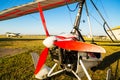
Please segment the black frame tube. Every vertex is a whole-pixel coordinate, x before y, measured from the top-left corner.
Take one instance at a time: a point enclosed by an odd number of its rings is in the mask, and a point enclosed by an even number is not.
[[[116,36],[114,34],[110,28],[108,24],[105,19],[104,19],[102,15],[92,0],[90,0],[92,4],[100,16],[104,22],[104,26],[103,26],[105,31],[111,40],[114,42],[114,39],[113,41],[112,36],[111,38],[107,31],[105,27],[105,23],[106,25],[115,39],[117,40]]]

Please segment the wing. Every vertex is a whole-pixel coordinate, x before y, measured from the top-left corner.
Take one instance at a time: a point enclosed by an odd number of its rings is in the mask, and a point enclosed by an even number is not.
[[[19,6],[14,7],[0,12],[0,21],[14,18],[29,14],[33,13],[38,12],[38,3],[40,3],[42,7],[43,10],[46,10],[54,8],[65,5],[67,1],[68,4],[73,3],[74,3],[78,0],[36,0],[36,1],[26,4]]]

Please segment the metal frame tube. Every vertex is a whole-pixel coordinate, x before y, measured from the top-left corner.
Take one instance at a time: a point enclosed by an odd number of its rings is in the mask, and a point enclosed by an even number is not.
[[[85,67],[81,59],[80,58],[80,62],[81,66],[83,69],[88,79],[88,80],[92,80],[89,74],[88,73],[88,72]]]
[[[73,70],[71,72],[75,75],[78,80],[82,80],[81,79]]]
[[[54,69],[55,69],[58,64],[56,63],[55,63],[51,70],[49,72],[47,76],[47,77],[51,77],[60,73],[64,71],[66,70],[64,69],[60,70],[56,72],[52,73]]]
[[[92,31],[92,26],[90,20],[90,18],[87,5],[86,0],[85,2],[86,14],[87,14],[88,24],[90,31],[90,37],[92,38],[92,42],[94,42]]]
[[[108,24],[98,9],[92,0],[90,0],[92,4],[100,16],[104,22],[104,24],[106,24],[111,33],[115,39],[116,40],[118,39],[116,37],[110,28]],[[114,42],[113,39],[112,41]],[[108,33],[107,34],[108,36]],[[111,38],[110,37],[110,39],[111,39]]]

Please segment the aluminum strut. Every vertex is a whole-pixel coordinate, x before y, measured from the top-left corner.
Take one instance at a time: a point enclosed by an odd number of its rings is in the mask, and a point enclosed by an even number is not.
[[[92,26],[90,20],[90,18],[87,5],[86,0],[85,2],[86,14],[87,14],[88,24],[90,32],[90,36],[92,40],[92,43],[94,43],[94,40],[92,30]]]

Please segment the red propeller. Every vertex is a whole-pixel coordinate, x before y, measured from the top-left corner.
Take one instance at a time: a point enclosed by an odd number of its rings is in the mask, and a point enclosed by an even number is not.
[[[44,64],[46,60],[48,54],[48,50],[50,49],[46,48],[45,48],[40,55],[37,66],[36,67],[35,74],[37,74],[40,70]]]
[[[40,70],[44,64],[46,60],[48,53],[49,48],[45,48],[40,55],[37,66],[36,67],[35,74],[37,74]],[[44,29],[46,33],[47,38],[49,35],[49,33],[47,29],[46,23],[42,9],[42,6],[41,8],[40,3],[38,3],[38,9],[40,13],[40,15]]]
[[[90,44],[84,42],[76,41],[58,41],[54,42],[55,45],[60,47],[61,48],[69,50],[72,50],[84,52],[92,52],[101,53],[105,53],[106,52],[104,48],[101,47],[96,45]]]
[[[40,3],[38,3],[38,7],[40,14],[40,15],[44,29],[46,33],[47,38],[49,36],[50,36],[48,31],[47,28],[46,23],[43,12],[42,7],[41,8]]]

